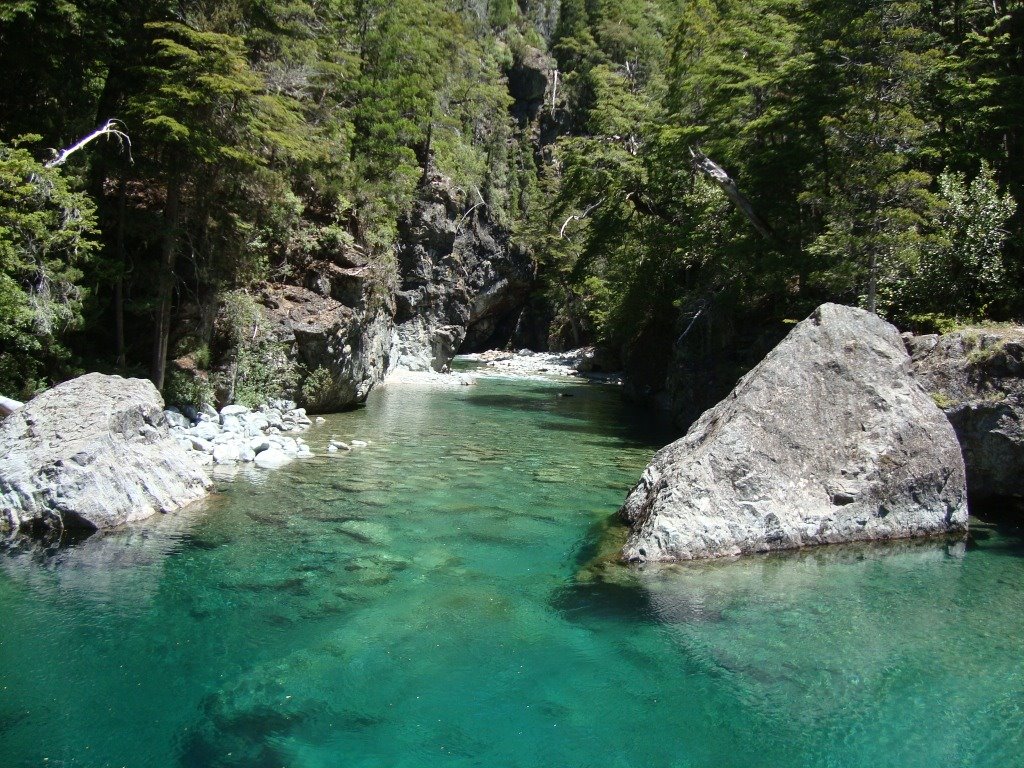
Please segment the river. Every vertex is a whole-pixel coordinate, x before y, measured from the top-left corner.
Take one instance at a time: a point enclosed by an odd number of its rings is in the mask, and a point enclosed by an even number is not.
[[[21,547],[0,554],[0,767],[156,768],[501,767],[734,766],[1016,766],[1024,763],[1024,542],[997,526],[980,526],[970,544],[944,542],[827,549],[727,563],[632,572],[594,559],[609,519],[655,449],[668,439],[645,414],[622,403],[615,386],[488,378],[457,391],[384,387],[362,409],[330,417],[305,435],[318,457],[271,472],[254,470],[218,483],[219,493],[196,508],[50,552]],[[370,441],[364,449],[332,455],[324,449],[331,436]]]

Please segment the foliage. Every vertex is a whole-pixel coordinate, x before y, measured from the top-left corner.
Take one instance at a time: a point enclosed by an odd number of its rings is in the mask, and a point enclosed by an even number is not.
[[[1000,194],[991,168],[983,163],[980,173],[968,184],[964,174],[948,171],[938,177],[938,195],[943,207],[935,222],[936,236],[921,258],[912,283],[918,306],[928,307],[968,317],[984,318],[992,301],[1006,298],[1015,287],[1003,261],[1004,247],[1009,234],[1006,227],[1016,210],[1016,203],[1009,195]]]
[[[336,387],[336,379],[329,369],[321,366],[309,372],[302,381],[299,391],[299,401],[313,412],[321,412],[325,404],[329,404],[335,395]]]
[[[613,12],[603,3],[566,2],[554,46],[566,75],[570,135],[559,141],[560,180],[549,199],[548,233],[531,236],[565,309],[581,298],[602,339],[628,348],[645,329],[668,326],[683,334],[713,305],[718,319],[752,315],[777,320],[804,313],[822,300],[863,304],[903,323],[945,325],[942,314],[967,319],[1018,315],[1024,310],[1016,203],[1024,173],[1013,164],[1024,148],[1012,116],[1019,116],[1022,77],[1024,8],[982,3],[931,4],[916,0],[757,0],[743,3],[684,0],[677,4],[643,4],[645,21],[624,22],[634,41],[620,50],[605,30],[637,3],[622,4]],[[690,161],[698,148],[726,170],[772,233],[761,237]],[[565,238],[550,234],[566,221]],[[964,173],[983,169],[969,184]]]
[[[34,387],[39,377],[58,374],[69,353],[62,342],[66,334],[80,325],[85,289],[82,284],[83,268],[96,254],[94,207],[87,195],[73,190],[68,180],[56,169],[47,168],[36,160],[24,145],[30,138],[12,144],[0,143],[0,391],[15,394]]]
[[[287,345],[272,338],[259,306],[253,298],[243,291],[231,291],[223,297],[224,326],[232,356],[227,375],[229,400],[253,408],[272,399],[289,396],[299,383],[296,364],[287,357]]]
[[[183,370],[171,370],[163,392],[164,401],[168,404],[179,406],[191,405],[198,408],[204,405],[216,405],[216,397],[214,388],[208,376],[195,371]]]
[[[535,254],[540,268],[540,297],[574,343],[601,339],[627,350],[646,335],[682,339],[698,320],[748,317],[767,323],[798,316],[823,299],[864,304],[913,327],[1024,315],[1024,96],[1024,6],[1020,2],[892,0],[469,0],[219,0],[154,0],[36,0],[4,4],[0,12],[0,385],[10,391],[65,376],[75,356],[93,367],[149,367],[159,381],[170,346],[180,336],[208,340],[219,295],[245,295],[262,280],[302,281],[313,261],[367,263],[375,276],[372,307],[385,307],[396,282],[395,241],[426,174],[442,172]],[[558,92],[529,118],[512,105],[505,74],[535,48],[546,49],[558,63]],[[293,371],[272,382],[259,377],[284,354],[259,334],[239,339],[233,384],[245,397],[295,384]],[[43,161],[111,116],[121,119],[132,138],[132,157],[97,142],[56,172]],[[728,173],[769,231],[762,236],[692,161],[699,149]],[[42,136],[38,142],[14,142],[28,132]]]

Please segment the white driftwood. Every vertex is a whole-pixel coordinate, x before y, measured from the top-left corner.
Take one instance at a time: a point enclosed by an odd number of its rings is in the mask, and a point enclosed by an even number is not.
[[[62,165],[70,156],[96,139],[105,136],[114,136],[122,146],[127,145],[130,161],[131,157],[131,144],[130,137],[121,128],[122,124],[117,119],[109,119],[104,125],[87,135],[71,146],[58,152],[54,158],[45,164],[48,169]]]
[[[586,218],[594,210],[604,202],[603,196],[601,199],[587,207],[582,213],[570,215],[563,223],[559,231],[559,239],[565,239],[565,230],[569,223],[573,221],[580,221]]]
[[[22,402],[2,396],[0,396],[0,417],[6,417],[25,405]]]

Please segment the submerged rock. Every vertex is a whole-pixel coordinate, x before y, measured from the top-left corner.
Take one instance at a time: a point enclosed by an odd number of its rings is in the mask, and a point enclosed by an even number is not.
[[[928,394],[911,378],[909,358],[897,330],[876,316],[857,309],[825,303],[799,325],[716,406],[703,414],[685,437],[658,452],[619,512],[632,528],[621,556],[630,562],[698,559],[840,542],[900,538],[967,529],[967,513],[964,466],[952,427]]]
[[[947,415],[960,442],[966,468],[968,493],[972,502],[981,502],[994,498],[1024,495],[1024,344],[1024,329],[1020,328],[966,329],[945,335],[907,336],[907,345],[912,357],[914,374]]]
[[[151,381],[92,373],[63,383],[35,397],[0,424],[0,529],[35,531],[108,528],[144,518],[159,512],[171,512],[205,495],[211,483],[198,462],[171,435],[163,414],[164,402]]]

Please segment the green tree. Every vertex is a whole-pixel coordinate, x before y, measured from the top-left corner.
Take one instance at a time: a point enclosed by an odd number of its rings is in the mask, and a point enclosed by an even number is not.
[[[820,122],[832,170],[826,170],[805,193],[802,200],[823,210],[824,229],[808,250],[820,259],[818,274],[834,294],[849,299],[861,296],[869,312],[877,310],[879,283],[897,274],[902,265],[915,260],[920,244],[919,228],[933,203],[928,191],[932,178],[912,163],[930,126],[923,120],[921,106],[923,87],[935,64],[935,54],[920,23],[923,8],[916,0],[857,0],[837,9],[812,2],[816,20],[808,29],[817,37],[825,83],[836,84],[839,104]]]
[[[922,250],[921,259],[914,266],[905,282],[894,291],[891,311],[906,319],[915,314],[938,315],[973,320],[986,317],[994,303],[1005,302],[1016,288],[1004,262],[1004,247],[1008,236],[1007,223],[1016,211],[1016,202],[1007,194],[1001,194],[990,167],[984,164],[975,178],[968,183],[964,174],[946,170],[937,180],[940,211],[934,224],[933,236]]]
[[[73,190],[60,171],[38,162],[24,145],[31,136],[11,144],[0,142],[0,391],[10,394],[27,393],[37,386],[62,373],[69,353],[63,342],[64,333],[79,326],[85,288],[81,285],[82,269],[96,254],[94,206],[85,194]]]
[[[180,250],[187,245],[194,257],[210,264],[215,253],[223,281],[251,280],[265,272],[267,258],[260,235],[260,226],[275,195],[288,200],[288,188],[272,164],[277,155],[301,154],[306,150],[303,120],[293,100],[282,94],[267,94],[263,79],[249,66],[244,40],[233,34],[196,28],[179,22],[152,22],[146,26],[152,36],[152,50],[144,71],[146,86],[130,104],[131,113],[141,122],[140,140],[148,150],[146,169],[163,189],[162,214],[157,282],[156,318],[151,360],[151,376],[159,388],[163,385],[171,330],[176,264]]]

